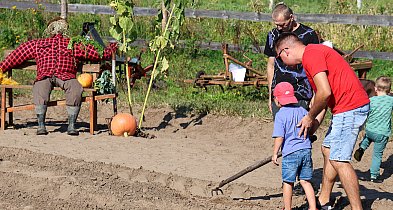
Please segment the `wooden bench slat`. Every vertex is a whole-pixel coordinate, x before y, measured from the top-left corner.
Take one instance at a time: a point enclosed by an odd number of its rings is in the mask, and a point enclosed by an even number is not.
[[[15,105],[12,107],[8,107],[6,108],[6,112],[11,112],[28,110],[32,110],[36,107],[35,106],[34,104],[29,104],[25,105]],[[55,101],[49,101],[47,105],[48,107],[55,106],[62,106],[66,105],[66,104],[65,100],[57,100]],[[111,99],[116,98],[116,94],[109,94],[105,95],[99,95],[94,97],[96,101],[106,99]],[[82,102],[89,102],[91,99],[90,95],[86,97],[82,97]]]
[[[34,110],[35,106],[34,104],[29,104],[25,105],[18,105],[11,107],[6,108],[7,112],[21,111],[28,110]],[[65,100],[58,100],[56,101],[49,101],[47,105],[48,107],[55,106],[62,106],[66,105],[66,104]],[[82,97],[82,102],[85,102],[89,100],[87,99],[91,97]]]
[[[33,85],[0,85],[0,88],[13,89],[32,89],[33,87]],[[93,88],[83,88],[83,91],[86,92],[94,92],[97,91]],[[59,87],[54,87],[53,90],[63,90]]]

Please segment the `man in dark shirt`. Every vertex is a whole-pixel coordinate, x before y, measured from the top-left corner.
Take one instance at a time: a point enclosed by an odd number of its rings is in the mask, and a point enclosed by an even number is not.
[[[283,3],[279,3],[274,7],[272,14],[272,18],[276,28],[272,29],[268,34],[265,46],[264,54],[268,56],[267,74],[269,93],[269,108],[274,118],[279,109],[273,101],[272,94],[277,83],[284,82],[289,82],[294,87],[295,93],[295,97],[299,100],[298,104],[308,110],[311,99],[313,95],[313,92],[302,65],[301,64],[290,67],[284,64],[280,58],[275,58],[278,56],[275,50],[275,42],[282,32],[293,32],[302,40],[305,45],[312,43],[319,43],[318,37],[315,31],[309,27],[297,22],[294,17],[293,11],[289,7]]]
[[[44,135],[48,134],[45,125],[45,118],[51,91],[54,86],[61,87],[65,92],[66,101],[68,116],[68,128],[67,133],[70,135],[77,135],[79,134],[74,125],[78,116],[81,104],[83,88],[76,78],[77,68],[77,64],[82,60],[98,61],[102,59],[109,60],[118,47],[115,43],[104,49],[102,58],[92,44],[84,45],[81,43],[74,44],[73,49],[67,49],[70,39],[66,37],[68,29],[68,25],[67,21],[61,18],[56,18],[47,25],[46,33],[51,37],[40,39],[32,40],[22,44],[16,49],[0,63],[0,70],[5,72],[19,65],[28,60],[34,59],[37,64],[37,75],[33,87],[33,99],[38,121],[37,135]]]

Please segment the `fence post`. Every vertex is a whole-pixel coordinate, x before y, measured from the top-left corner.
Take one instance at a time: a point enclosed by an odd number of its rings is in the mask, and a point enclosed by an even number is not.
[[[357,6],[358,10],[360,10],[362,6],[362,0],[357,0]]]
[[[67,0],[61,0],[61,13],[60,17],[64,19],[68,19],[67,18],[68,9]]]

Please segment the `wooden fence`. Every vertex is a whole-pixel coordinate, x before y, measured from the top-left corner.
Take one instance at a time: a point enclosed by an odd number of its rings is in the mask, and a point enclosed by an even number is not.
[[[393,16],[385,15],[355,15],[333,14],[296,14],[297,20],[301,22],[318,23],[326,23],[358,25],[391,26],[393,26]],[[222,11],[198,10],[186,9],[186,17],[193,18],[207,18],[230,19],[234,19],[259,22],[271,22],[271,14],[248,12]],[[108,6],[104,5],[72,4],[68,4],[68,12],[77,13],[101,14],[112,15],[114,14],[113,9]],[[22,10],[33,8],[38,9],[39,5],[37,3],[24,1],[14,1],[2,0],[0,3],[0,8],[6,8],[10,9],[14,8]],[[359,58],[393,60],[393,53],[389,52],[358,51],[354,55],[354,57]],[[154,8],[136,7],[134,9],[135,16],[155,16],[158,10]],[[204,49],[221,50],[221,43],[214,43],[200,42],[196,45]],[[60,4],[40,3],[40,6],[45,8],[45,12],[60,12]],[[231,44],[230,49],[235,50],[239,48]],[[259,46],[261,50],[265,47]],[[142,42],[136,42],[135,45]]]
[[[387,26],[393,26],[393,16],[387,15],[364,15],[352,14],[348,15],[344,14],[296,14],[297,20],[301,22],[318,23],[351,24],[349,25],[364,25]],[[235,19],[248,21],[265,22],[271,22],[271,14],[250,12],[223,11],[201,10],[186,9],[185,13],[186,17],[193,18],[206,18],[229,19]],[[115,13],[108,5],[73,4],[68,4],[68,12],[78,13],[103,14],[111,15]],[[33,2],[25,1],[14,1],[2,0],[0,3],[0,8],[8,8],[10,9],[16,5],[16,9],[21,9],[38,8],[38,4]],[[156,8],[134,7],[134,12],[136,16],[154,16],[158,13]],[[60,12],[60,4],[40,3],[48,12]]]

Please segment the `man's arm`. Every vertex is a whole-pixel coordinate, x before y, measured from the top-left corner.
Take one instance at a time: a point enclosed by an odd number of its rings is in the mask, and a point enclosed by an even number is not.
[[[297,126],[301,128],[300,129],[299,136],[303,135],[306,137],[307,133],[309,132],[312,125],[318,114],[319,114],[327,107],[327,103],[332,93],[331,94],[331,89],[327,76],[326,72],[323,71],[316,74],[313,78],[317,91],[316,92],[314,102],[308,114],[304,117],[302,119]],[[322,120],[324,118],[318,117]]]
[[[267,67],[267,75],[268,87],[269,99],[268,104],[270,112],[272,112],[272,108],[271,103],[272,103],[271,92],[272,90],[271,85],[272,87],[272,82],[274,74],[274,62],[275,58],[274,57],[270,57],[268,58]]]

